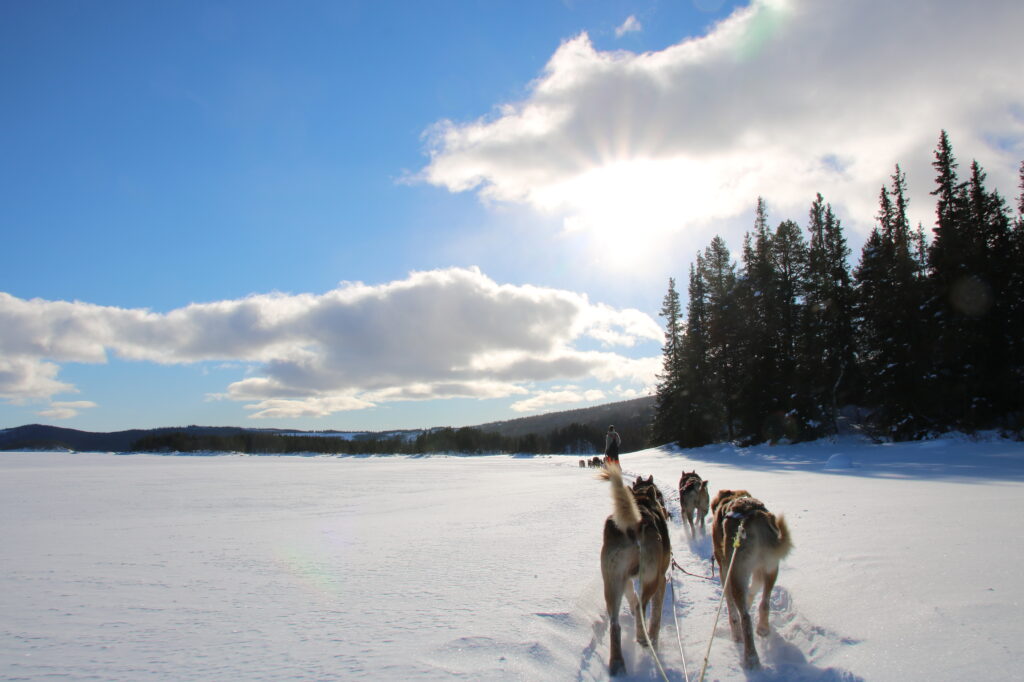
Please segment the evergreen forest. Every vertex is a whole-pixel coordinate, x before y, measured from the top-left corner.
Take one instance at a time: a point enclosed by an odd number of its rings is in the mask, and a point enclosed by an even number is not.
[[[854,265],[840,221],[820,193],[811,204],[805,230],[789,219],[770,229],[766,203],[758,198],[753,228],[743,239],[740,264],[733,261],[725,241],[716,236],[689,267],[686,307],[672,278],[660,312],[666,323],[662,370],[659,376],[651,441],[692,447],[722,441],[746,443],[806,440],[838,432],[844,415],[855,406],[864,417],[860,425],[878,439],[908,440],[951,430],[999,429],[1020,434],[1024,421],[1024,165],[1020,167],[1020,194],[1014,211],[997,191],[986,186],[986,174],[976,161],[962,174],[946,132],[942,130],[934,156],[935,227],[929,233],[908,223],[907,178],[898,165],[880,191],[874,225]]]

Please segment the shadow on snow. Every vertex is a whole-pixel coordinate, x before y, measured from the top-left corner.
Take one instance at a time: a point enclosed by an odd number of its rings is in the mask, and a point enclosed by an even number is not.
[[[973,440],[966,438],[945,438],[936,440],[878,444],[873,444],[853,439],[823,440],[806,443],[776,446],[765,444],[742,448],[731,444],[716,444],[693,449],[663,448],[664,452],[685,457],[689,460],[750,470],[765,470],[879,478],[984,482],[1024,481],[1024,444],[1008,440]]]

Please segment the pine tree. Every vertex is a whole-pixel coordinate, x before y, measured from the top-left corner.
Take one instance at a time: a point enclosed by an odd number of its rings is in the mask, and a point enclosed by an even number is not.
[[[829,432],[838,431],[838,413],[840,406],[858,398],[856,394],[859,375],[856,368],[853,322],[853,291],[848,259],[850,254],[841,226],[830,205],[825,205],[822,195],[818,194],[810,209],[808,230],[809,234],[807,289],[805,304],[805,325],[801,350],[804,375],[802,383],[809,404],[807,414],[810,419],[827,419]]]
[[[956,403],[955,413],[962,413],[966,408],[961,383],[961,372],[965,362],[962,357],[964,330],[962,317],[951,304],[954,296],[954,291],[967,274],[966,257],[971,248],[967,242],[966,227],[966,187],[957,176],[958,167],[947,133],[942,130],[932,165],[935,170],[935,189],[930,193],[936,197],[936,223],[928,253],[928,269],[926,313],[930,342],[929,352],[934,391],[937,401],[929,407],[940,421],[951,418],[947,406],[952,402]]]
[[[735,422],[738,405],[737,389],[741,381],[742,362],[739,353],[739,337],[743,322],[739,317],[736,296],[737,279],[734,264],[725,242],[720,236],[716,236],[705,250],[700,270],[708,300],[708,349],[712,385],[711,392],[711,404],[718,433],[733,441],[735,437]]]
[[[1020,414],[1024,407],[1024,161],[1019,167],[1019,191],[1016,217],[1009,238],[1008,257],[1013,265],[1009,273],[1005,297],[1007,326],[1007,366],[1004,374],[1007,387],[1004,411],[1008,414]],[[1024,427],[1024,423],[1018,423],[1018,428]]]
[[[688,447],[700,446],[715,441],[717,428],[712,401],[713,384],[711,374],[709,350],[709,324],[708,295],[703,278],[698,272],[704,268],[702,256],[698,255],[696,266],[691,265],[689,277],[689,298],[684,346],[682,351],[685,381],[684,411],[682,417],[683,430],[679,444]]]
[[[737,422],[740,433],[748,440],[758,442],[778,436],[779,429],[774,425],[786,411],[778,401],[778,355],[776,327],[778,320],[776,281],[772,250],[772,236],[768,228],[767,210],[763,198],[758,198],[753,232],[745,234],[741,270],[737,285],[737,309],[744,323],[737,345],[741,361]]]
[[[1010,281],[1016,264],[1011,257],[1011,222],[1008,209],[1002,197],[995,191],[989,192],[985,187],[986,175],[976,160],[971,167],[971,178],[968,183],[966,212],[967,242],[971,247],[966,255],[968,275],[956,286],[954,304],[964,319],[961,326],[966,347],[963,388],[967,405],[963,423],[966,428],[980,428],[990,424],[997,413],[1006,409],[1008,394],[1015,388],[1007,384],[1008,345],[1011,341],[1009,321],[1013,305],[1008,296]]]
[[[652,426],[652,435],[655,443],[669,443],[678,441],[681,435],[683,376],[683,330],[681,305],[674,278],[670,278],[668,290],[664,298],[660,314],[666,321],[665,341],[662,350],[663,356],[662,371],[658,378],[659,382],[656,391],[656,402],[655,415]]]
[[[929,251],[928,311],[931,324],[932,356],[937,378],[934,394],[943,396],[942,403],[934,406],[935,416],[942,422],[970,430],[990,424],[997,414],[1004,411],[1017,389],[1006,370],[1015,340],[1014,325],[1013,273],[1019,266],[1013,255],[1013,236],[1008,209],[997,192],[990,192],[985,188],[986,175],[977,162],[972,162],[970,180],[961,183],[956,175],[956,163],[948,137],[943,130],[935,156],[936,188],[932,193],[937,197],[935,238]]]
[[[776,312],[771,331],[774,337],[773,346],[776,350],[775,365],[774,401],[778,412],[775,416],[773,439],[785,437],[792,439],[805,434],[809,405],[805,388],[802,384],[804,373],[800,364],[804,321],[803,301],[807,287],[807,248],[800,227],[792,220],[785,220],[776,228],[771,244],[774,286],[772,292],[775,298],[770,305]]]
[[[919,263],[914,254],[914,240],[908,224],[905,176],[897,165],[890,189],[883,186],[880,193],[877,225],[866,242],[855,276],[857,286],[856,319],[858,331],[858,348],[864,373],[867,398],[877,409],[877,421],[894,436],[900,438],[922,435],[927,420],[922,406],[927,394],[925,380],[928,374],[927,357],[919,353],[925,337],[921,324],[923,296]]]

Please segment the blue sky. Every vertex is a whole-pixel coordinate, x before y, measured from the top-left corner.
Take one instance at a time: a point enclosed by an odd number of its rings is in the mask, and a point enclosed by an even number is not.
[[[718,233],[736,250],[762,195],[773,219],[803,220],[817,191],[835,206],[855,246],[870,227],[877,193],[896,162],[907,169],[915,218],[930,227],[930,154],[943,127],[963,162],[976,157],[1005,195],[1014,196],[1016,167],[1024,155],[1024,88],[1019,77],[1021,4],[861,0],[837,6],[800,0],[595,2],[42,2],[0,6],[0,58],[5,104],[0,110],[0,232],[4,243],[0,285],[0,428],[39,421],[95,431],[194,423],[294,428],[382,429],[471,424],[646,395],[660,363],[659,307],[670,276],[684,282],[693,254]]]

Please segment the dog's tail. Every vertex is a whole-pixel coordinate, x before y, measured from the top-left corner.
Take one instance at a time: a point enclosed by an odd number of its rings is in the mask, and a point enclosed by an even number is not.
[[[624,486],[621,471],[617,466],[611,466],[606,468],[597,476],[601,479],[610,481],[610,486],[613,503],[612,521],[623,532],[636,529],[640,524],[641,516],[635,499],[631,491]]]
[[[790,552],[793,547],[792,539],[787,524],[783,515],[779,514],[773,518],[776,535],[772,544],[772,551],[777,559],[782,559]]]

